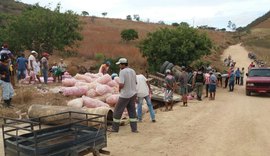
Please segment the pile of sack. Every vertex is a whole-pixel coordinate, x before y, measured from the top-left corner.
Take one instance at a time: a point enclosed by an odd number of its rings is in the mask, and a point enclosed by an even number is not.
[[[93,74],[95,73],[86,73],[84,74],[77,74],[73,77],[64,79],[62,82],[62,86],[60,90],[61,93],[65,96],[75,96],[79,97],[68,102],[67,106],[78,107],[96,108],[99,107],[114,107],[115,105],[118,101],[119,97],[119,77],[115,77],[113,81],[111,77],[108,73],[104,75],[100,73]]]

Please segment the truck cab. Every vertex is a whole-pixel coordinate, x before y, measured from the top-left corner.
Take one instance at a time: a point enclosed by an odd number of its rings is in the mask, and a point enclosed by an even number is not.
[[[262,67],[258,68],[251,68],[247,74],[246,85],[246,95],[249,96],[250,96],[252,92],[261,93],[270,93],[270,68],[268,67]]]

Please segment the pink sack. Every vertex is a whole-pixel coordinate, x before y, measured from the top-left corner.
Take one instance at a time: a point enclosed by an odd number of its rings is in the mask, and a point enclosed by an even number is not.
[[[78,80],[85,80],[86,82],[91,83],[93,81],[91,77],[85,75],[77,74],[76,74],[74,78]]]
[[[113,91],[113,89],[107,85],[97,84],[96,91],[98,95],[104,95],[106,93],[112,93]]]
[[[88,90],[88,87],[83,86],[80,86],[76,87],[63,87],[59,90],[63,93],[64,96],[80,96],[85,95]]]
[[[110,105],[108,106],[114,107],[118,101],[119,99],[119,94],[114,94],[106,98],[106,103]]]
[[[62,85],[68,87],[70,87],[74,86],[77,81],[78,80],[71,78],[73,79],[66,79],[62,80]]]
[[[113,94],[109,93],[106,93],[106,94],[93,97],[95,99],[97,99],[103,102],[106,102],[106,99]]]
[[[83,99],[81,98],[77,98],[72,100],[71,100],[66,104],[69,106],[73,107],[82,108],[83,104]]]
[[[98,96],[98,95],[95,90],[96,89],[91,89],[87,91],[86,96],[93,98],[93,97]]]
[[[120,82],[120,78],[119,77],[115,77],[114,80],[116,82],[119,84]]]
[[[111,87],[118,87],[119,85],[116,81],[112,80],[108,82],[107,85]]]
[[[104,107],[109,107],[109,105],[99,100],[91,98],[86,96],[82,96],[84,106],[88,108]]]
[[[108,74],[106,74],[96,80],[97,82],[101,84],[105,84],[112,80],[110,75]]]

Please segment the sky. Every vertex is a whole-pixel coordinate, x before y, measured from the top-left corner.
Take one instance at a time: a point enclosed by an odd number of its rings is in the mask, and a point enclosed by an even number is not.
[[[228,21],[232,21],[238,27],[243,27],[270,11],[270,0],[16,0],[24,3],[31,4],[39,3],[40,6],[45,6],[54,9],[59,2],[61,5],[61,10],[64,12],[68,10],[71,10],[79,14],[83,11],[87,11],[92,16],[102,17],[102,12],[107,12],[107,18],[115,18],[126,19],[126,15],[139,15],[141,20],[153,22],[163,21],[167,24],[185,22],[194,27],[205,25],[218,28],[227,28]]]

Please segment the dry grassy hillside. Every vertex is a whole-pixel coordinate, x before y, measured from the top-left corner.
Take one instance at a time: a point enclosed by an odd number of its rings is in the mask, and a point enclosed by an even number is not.
[[[243,42],[245,46],[248,50],[253,52],[257,54],[258,58],[262,60],[267,63],[268,67],[270,64],[270,11],[264,15],[258,18],[248,25],[247,27],[250,31],[250,34],[248,34],[243,38]]]
[[[138,48],[136,46],[140,40],[146,37],[147,33],[152,32],[161,28],[168,27],[172,27],[172,26],[140,22],[116,19],[100,18],[95,18],[94,20],[90,17],[81,17],[84,23],[84,27],[82,31],[83,37],[84,35],[84,40],[80,42],[80,45],[78,49],[79,53],[89,59],[93,59],[96,55],[103,54],[107,57],[115,58],[120,56],[129,58],[131,66],[136,66],[136,68],[141,68],[147,66],[146,60],[141,55]],[[214,59],[215,64],[220,64],[220,59],[219,55],[228,45],[232,43],[231,36],[229,33],[221,32],[206,30],[201,30],[206,32],[215,44],[214,53],[205,59]],[[135,29],[139,34],[139,40],[133,41],[129,43],[122,42],[120,35],[121,31],[130,28]]]

